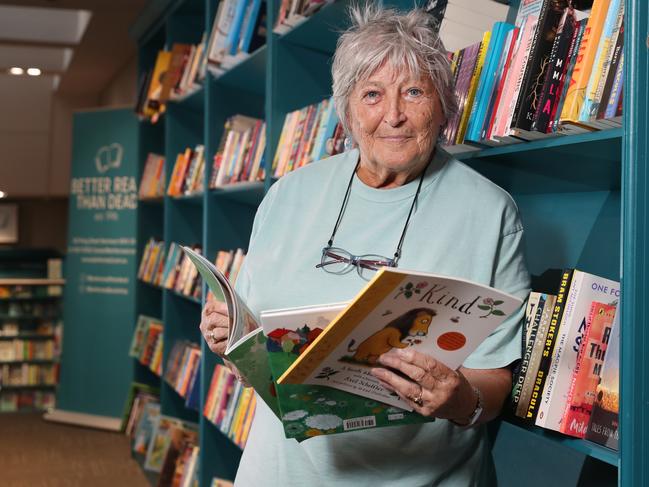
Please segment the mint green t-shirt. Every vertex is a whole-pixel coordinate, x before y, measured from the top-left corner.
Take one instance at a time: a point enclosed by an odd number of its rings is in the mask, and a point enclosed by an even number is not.
[[[462,429],[445,420],[419,425],[389,427],[312,438],[301,443],[285,438],[280,422],[262,401],[258,399],[256,414],[236,478],[236,486],[426,486],[430,485],[459,486],[486,485],[492,470],[484,427]],[[257,211],[247,258],[237,280],[237,289],[253,311],[345,301],[351,299],[366,283],[354,270],[344,275],[333,275],[315,267],[332,232],[348,182],[359,156],[357,149],[310,165],[285,176],[272,187]],[[419,197],[404,240],[399,268],[456,276],[487,284],[524,299],[529,291],[529,277],[524,260],[522,246],[523,231],[515,204],[507,193],[468,167],[438,151],[426,172]],[[372,189],[354,175],[350,197],[333,244],[356,255],[378,254],[390,257],[394,254],[418,184],[418,178],[406,185],[391,189]],[[487,369],[506,366],[521,356],[521,311],[503,324],[463,363],[468,368]]]

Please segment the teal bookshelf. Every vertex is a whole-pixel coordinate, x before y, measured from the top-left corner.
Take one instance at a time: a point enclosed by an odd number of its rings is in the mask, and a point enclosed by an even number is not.
[[[633,486],[649,483],[649,468],[644,460],[649,444],[649,407],[646,400],[649,381],[644,363],[649,345],[649,337],[641,325],[647,322],[647,224],[646,174],[649,91],[646,84],[647,54],[643,32],[647,32],[648,7],[639,0],[628,0],[625,49],[626,71],[624,128],[577,135],[554,137],[502,147],[474,149],[455,156],[512,193],[521,213],[526,230],[527,257],[530,271],[537,274],[549,267],[576,267],[622,282],[621,434],[620,454],[590,443],[504,420],[498,426],[493,450],[501,485],[516,485],[522,472],[528,485],[547,485],[549,476],[558,484],[585,485],[593,478],[601,485],[616,485]],[[345,0],[327,6],[288,33],[268,36],[266,45],[220,76],[208,75],[202,88],[180,101],[170,103],[161,120],[155,126],[143,121],[140,126],[140,157],[142,166],[149,150],[166,155],[168,181],[177,153],[200,142],[205,145],[206,174],[203,194],[143,202],[139,206],[138,242],[140,254],[147,239],[152,236],[183,244],[199,244],[211,260],[219,249],[247,248],[256,208],[274,181],[269,171],[286,113],[331,95],[330,61],[339,31],[345,27]],[[267,120],[266,181],[259,183],[245,183],[208,191],[209,171],[227,118],[236,113]],[[151,2],[131,31],[139,41],[140,69],[152,66],[158,50],[175,42],[198,43],[203,32],[211,30],[218,0],[160,0]],[[213,369],[219,361],[200,338],[199,329],[201,303],[170,291],[138,284],[138,311],[162,318],[164,323],[165,357],[176,339],[201,343],[201,411],[206,399]],[[199,413],[185,409],[183,400],[163,380],[160,386],[163,413],[200,423],[200,486],[208,487],[213,476],[234,479],[241,451]],[[271,33],[280,0],[267,0],[267,30]],[[510,472],[513,464],[519,466],[518,478]],[[412,2],[387,2],[408,8]],[[552,475],[547,473],[548,464],[554,466]]]

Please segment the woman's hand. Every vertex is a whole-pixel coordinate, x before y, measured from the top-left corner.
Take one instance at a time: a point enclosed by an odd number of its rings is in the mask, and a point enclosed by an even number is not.
[[[388,389],[395,392],[421,415],[448,419],[458,421],[462,421],[471,416],[475,409],[478,398],[474,389],[462,372],[450,369],[440,362],[429,356],[410,349],[394,349],[379,358],[379,363],[387,368],[372,368],[371,373]]]
[[[200,331],[210,350],[223,358],[226,349],[229,326],[229,317],[227,305],[216,300],[210,292],[201,315]]]

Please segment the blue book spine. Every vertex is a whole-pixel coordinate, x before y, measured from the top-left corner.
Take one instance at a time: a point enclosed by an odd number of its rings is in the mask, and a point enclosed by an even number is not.
[[[247,0],[238,0],[233,20],[227,39],[227,47],[226,51],[231,55],[236,55],[238,47],[241,30],[246,10]]]
[[[486,58],[486,62],[481,74],[474,104],[467,129],[466,139],[476,141],[480,140],[482,128],[497,75],[497,69],[500,63],[500,59],[507,53],[503,53],[503,46],[508,33],[515,26],[502,22],[496,22],[493,29],[493,33],[490,41]]]
[[[606,119],[612,118],[616,116],[617,108],[622,92],[624,76],[624,54],[622,51],[618,65],[612,90],[606,109],[605,114]]]
[[[185,404],[187,408],[199,411],[200,391],[200,361],[194,375],[192,383],[188,394],[187,395],[186,404]]]
[[[338,117],[334,106],[333,99],[330,99],[326,122],[320,138],[320,133],[317,147],[315,149],[313,157],[313,161],[317,161],[327,157],[326,147],[326,143],[333,135],[338,123]]]
[[[596,101],[591,96],[597,86],[601,74],[600,69],[603,68],[602,58],[607,56],[607,50],[612,49],[611,40],[613,33],[621,0],[611,0],[597,50],[588,84],[586,89],[584,101],[581,108],[579,119],[581,121],[589,121],[591,117],[591,112]]]
[[[249,13],[246,17],[246,21],[244,24],[243,32],[240,44],[240,51],[248,53],[257,23],[257,18],[259,14],[261,4],[261,0],[253,0],[249,7]]]

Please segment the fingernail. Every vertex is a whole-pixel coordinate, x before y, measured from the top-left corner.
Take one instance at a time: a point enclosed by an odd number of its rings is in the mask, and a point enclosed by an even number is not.
[[[370,368],[370,373],[375,376],[375,377],[380,378],[385,376],[385,370],[381,368],[372,368],[371,370]]]

